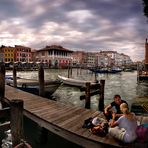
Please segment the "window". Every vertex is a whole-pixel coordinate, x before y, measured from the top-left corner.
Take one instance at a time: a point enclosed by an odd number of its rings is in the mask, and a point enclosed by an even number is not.
[[[44,56],[45,56],[45,52],[42,52],[41,55]]]

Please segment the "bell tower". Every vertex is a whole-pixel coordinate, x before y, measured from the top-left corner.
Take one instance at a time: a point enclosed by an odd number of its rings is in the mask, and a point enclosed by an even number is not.
[[[147,71],[148,69],[148,39],[146,37],[145,50],[145,67]]]

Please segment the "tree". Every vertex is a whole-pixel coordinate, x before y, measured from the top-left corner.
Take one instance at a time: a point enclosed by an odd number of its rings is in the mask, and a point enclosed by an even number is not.
[[[144,14],[148,19],[148,0],[143,0],[143,4],[144,8],[143,9]]]

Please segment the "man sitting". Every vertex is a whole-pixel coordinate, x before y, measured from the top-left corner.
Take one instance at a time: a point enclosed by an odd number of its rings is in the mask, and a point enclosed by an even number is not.
[[[104,114],[108,122],[111,118],[112,120],[112,113],[115,112],[116,114],[115,120],[117,120],[122,114],[122,112],[120,110],[120,106],[122,103],[126,103],[126,104],[128,103],[124,100],[122,100],[120,95],[116,94],[114,97],[114,101],[109,104],[109,105],[105,107],[104,112]],[[111,109],[113,109],[114,107],[114,110],[111,111]]]

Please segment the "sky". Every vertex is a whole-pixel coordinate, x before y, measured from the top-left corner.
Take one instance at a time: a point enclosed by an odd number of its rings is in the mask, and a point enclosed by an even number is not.
[[[77,51],[96,52],[102,50],[111,50],[116,51],[119,53],[123,53],[130,56],[133,61],[143,60],[145,52],[145,39],[148,38],[148,23],[147,19],[143,14],[143,7],[142,0],[0,0],[0,45],[10,46],[19,45],[30,47],[34,49],[41,49],[48,45],[60,45],[67,49]]]

